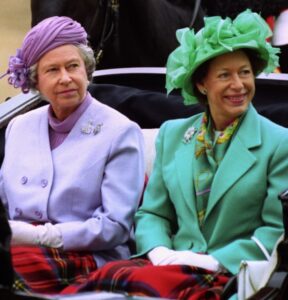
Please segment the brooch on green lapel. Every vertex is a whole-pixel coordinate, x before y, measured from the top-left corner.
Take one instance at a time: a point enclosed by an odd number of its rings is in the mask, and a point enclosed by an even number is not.
[[[197,131],[197,129],[193,126],[191,127],[189,127],[184,134],[183,140],[182,140],[184,144],[186,144],[190,143],[191,140],[193,136]]]

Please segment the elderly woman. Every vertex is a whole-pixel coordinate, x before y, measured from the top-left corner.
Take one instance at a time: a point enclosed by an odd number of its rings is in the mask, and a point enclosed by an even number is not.
[[[118,262],[111,262],[92,274],[90,278],[79,290],[93,289],[98,290],[123,291],[133,295],[141,295],[179,299],[220,299],[223,288],[230,277],[238,272],[241,260],[261,260],[268,256],[283,230],[281,205],[276,196],[288,186],[288,130],[271,122],[258,114],[251,103],[255,92],[255,76],[263,71],[272,72],[277,64],[277,50],[265,41],[271,32],[264,20],[257,14],[247,10],[236,17],[233,21],[229,18],[211,17],[205,19],[205,27],[195,34],[188,28],[178,30],[177,35],[180,46],[168,57],[166,86],[169,92],[177,88],[181,89],[185,103],[189,105],[201,101],[205,107],[205,112],[188,118],[168,121],[162,125],[156,143],[156,161],[144,195],[144,200],[136,215],[136,234],[137,254],[134,259]]]
[[[114,110],[92,98],[87,89],[95,64],[93,51],[87,44],[87,34],[80,24],[67,17],[51,17],[41,22],[29,31],[16,55],[11,57],[9,63],[9,83],[27,92],[31,89],[36,89],[49,104],[14,118],[9,124],[6,131],[5,155],[2,167],[1,198],[8,211],[9,223],[12,230],[12,256],[16,277],[15,288],[22,290],[28,290],[41,293],[58,293],[68,285],[83,282],[88,274],[109,261],[128,258],[131,254],[129,249],[133,218],[143,191],[144,176],[143,139],[139,126]]]

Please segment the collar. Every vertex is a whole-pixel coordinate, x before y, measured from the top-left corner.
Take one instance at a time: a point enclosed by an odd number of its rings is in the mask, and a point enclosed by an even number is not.
[[[56,118],[53,115],[53,111],[51,105],[49,106],[48,113],[48,122],[50,126],[55,132],[66,133],[70,132],[70,131],[83,113],[91,103],[93,98],[89,92],[87,92],[85,98],[75,111],[68,116],[65,120],[61,121],[60,121]]]

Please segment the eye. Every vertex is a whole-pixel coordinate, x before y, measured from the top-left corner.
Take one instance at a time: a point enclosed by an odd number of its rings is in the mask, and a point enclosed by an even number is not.
[[[57,71],[57,68],[55,67],[51,67],[47,69],[46,72],[47,73],[52,73]]]
[[[242,76],[246,76],[246,77],[250,75],[251,73],[252,75],[252,73],[251,69],[247,69],[249,68],[245,69],[244,69],[240,71],[240,75]]]
[[[218,78],[223,79],[223,80],[228,78],[229,77],[229,73],[227,72],[222,72],[224,73],[220,73],[218,76]]]
[[[79,64],[77,63],[72,63],[68,65],[68,69],[71,70],[77,69],[79,66]]]

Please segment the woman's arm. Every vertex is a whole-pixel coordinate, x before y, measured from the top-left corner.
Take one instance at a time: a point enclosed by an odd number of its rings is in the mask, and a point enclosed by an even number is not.
[[[103,179],[101,185],[100,190],[102,202],[93,214],[93,216],[84,222],[75,221],[67,222],[55,225],[61,232],[63,240],[63,246],[64,250],[89,250],[98,251],[110,249],[126,242],[129,238],[133,222],[134,215],[138,207],[143,190],[145,167],[144,162],[143,143],[143,139],[141,131],[139,127],[134,124],[119,130],[111,146],[109,156],[105,166]],[[79,205],[81,205],[81,199],[79,199]]]
[[[281,202],[278,199],[278,194],[288,187],[288,161],[287,157],[288,151],[288,134],[284,134],[282,139],[271,158],[267,172],[267,192],[263,204],[259,203],[262,207],[262,212],[261,214],[263,225],[251,233],[251,239],[238,239],[211,253],[210,254],[214,257],[226,268],[230,271],[235,274],[238,272],[241,260],[260,260],[265,259],[265,253],[271,254],[275,244],[279,237],[283,232],[283,223]],[[255,179],[255,189],[257,189],[257,179]]]
[[[135,219],[136,223],[136,230],[135,234],[137,242],[137,249],[138,255],[142,255],[154,248],[158,246],[164,246],[172,250],[172,244],[171,237],[173,233],[173,228],[177,223],[177,219],[173,205],[169,198],[169,193],[166,187],[163,176],[162,171],[163,141],[166,129],[166,122],[161,127],[158,135],[156,139],[156,156],[152,172],[145,190],[143,203],[139,210],[137,211]]]

